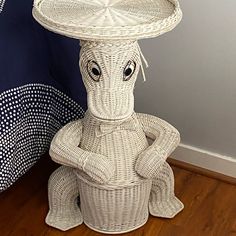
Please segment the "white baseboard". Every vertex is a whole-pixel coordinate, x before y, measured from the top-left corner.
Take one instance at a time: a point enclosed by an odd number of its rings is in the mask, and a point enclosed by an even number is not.
[[[180,161],[184,162],[212,171],[226,175],[231,177],[236,178],[236,158],[225,156],[215,153],[214,153],[187,145],[183,144],[180,144],[178,148],[171,154],[171,158]]]

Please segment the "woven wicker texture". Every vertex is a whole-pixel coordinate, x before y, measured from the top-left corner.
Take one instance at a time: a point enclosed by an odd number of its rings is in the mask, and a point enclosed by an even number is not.
[[[171,218],[183,209],[183,205],[174,195],[174,178],[172,170],[166,162],[166,159],[178,145],[180,140],[179,132],[172,126],[163,120],[156,117],[144,114],[135,114],[134,109],[134,99],[133,92],[140,66],[145,80],[142,60],[147,64],[136,39],[154,37],[171,30],[178,24],[182,16],[177,0],[93,0],[89,1],[81,0],[34,0],[33,14],[36,20],[47,29],[71,37],[81,39],[80,59],[79,63],[88,98],[88,110],[85,115],[84,119],[71,122],[58,131],[51,144],[50,155],[55,162],[64,165],[54,172],[49,179],[49,212],[46,219],[46,223],[61,230],[65,230],[75,227],[83,222],[94,230],[105,233],[121,233],[130,231],[142,226],[147,221],[149,213],[155,216]],[[151,138],[155,141],[149,146],[147,137]],[[78,196],[80,197],[80,208],[77,204]]]
[[[82,217],[85,224],[97,231],[105,233],[119,233],[131,231],[143,225],[147,220],[150,212],[153,216],[172,218],[183,209],[183,205],[174,195],[174,178],[172,170],[166,162],[166,159],[178,145],[180,140],[180,134],[174,127],[163,120],[154,116],[134,113],[134,100],[133,91],[141,63],[141,53],[137,41],[124,40],[104,42],[94,41],[81,41],[80,61],[79,62],[83,80],[88,93],[88,110],[83,119],[71,122],[58,131],[51,144],[50,155],[54,161],[68,167],[61,167],[53,173],[49,181],[49,204],[50,210],[45,221],[50,225],[62,230],[66,230],[82,223]],[[81,212],[76,202],[77,196],[80,196]],[[151,146],[147,143],[147,137],[154,140]]]
[[[50,190],[48,195],[49,201],[49,206],[50,210],[45,221],[49,225],[57,228],[64,231],[79,225],[83,223],[83,219],[79,208],[77,204],[77,199],[79,195],[78,180],[76,176],[73,172],[72,168],[62,166],[59,168],[50,176],[48,188]]]
[[[33,15],[36,20],[47,29],[70,37],[91,40],[126,39],[136,39],[154,37],[169,31],[175,27],[179,22],[181,20],[182,14],[177,0],[92,0],[88,1],[82,0],[35,0],[34,2]]]

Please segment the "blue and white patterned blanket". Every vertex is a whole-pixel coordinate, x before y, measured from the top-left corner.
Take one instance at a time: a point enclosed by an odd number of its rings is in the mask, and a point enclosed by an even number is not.
[[[81,118],[86,108],[86,93],[82,82],[78,64],[79,50],[79,41],[70,39],[48,32],[35,22],[31,13],[33,1],[29,0],[20,1],[0,0],[0,192],[6,189],[11,185],[31,167],[48,148],[51,140],[56,131],[63,125],[71,120]]]

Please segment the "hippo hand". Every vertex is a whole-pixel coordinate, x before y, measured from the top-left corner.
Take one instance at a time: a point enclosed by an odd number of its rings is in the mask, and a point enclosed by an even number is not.
[[[104,184],[108,182],[111,178],[113,175],[115,170],[115,166],[113,161],[107,157],[103,155],[93,153],[92,155],[87,158],[83,165],[82,170],[96,182],[100,184]]]
[[[158,175],[161,170],[164,163],[166,159],[164,156],[164,153],[159,150],[154,148],[155,147],[150,146],[150,147],[143,151],[139,156],[136,162],[135,169],[137,173],[143,177],[148,179],[152,179],[158,176]]]

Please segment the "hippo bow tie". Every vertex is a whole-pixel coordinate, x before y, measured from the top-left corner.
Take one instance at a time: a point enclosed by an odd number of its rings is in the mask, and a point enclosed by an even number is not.
[[[96,130],[96,136],[99,137],[103,136],[107,134],[109,134],[116,131],[123,130],[128,130],[133,131],[137,130],[137,126],[134,122],[128,121],[127,121],[120,124],[100,124],[100,125]]]

